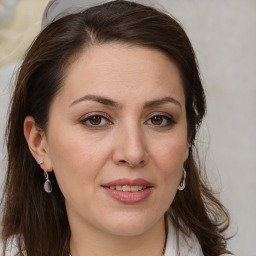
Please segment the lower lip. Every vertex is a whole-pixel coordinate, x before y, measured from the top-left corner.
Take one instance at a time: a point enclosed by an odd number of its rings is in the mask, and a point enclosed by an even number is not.
[[[148,197],[152,191],[153,188],[152,187],[144,189],[140,191],[136,192],[125,192],[112,189],[111,189],[107,187],[103,187],[108,194],[113,198],[121,202],[128,204],[133,204],[138,203],[142,201]]]

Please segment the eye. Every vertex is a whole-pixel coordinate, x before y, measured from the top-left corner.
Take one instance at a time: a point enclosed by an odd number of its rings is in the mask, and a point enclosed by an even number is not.
[[[156,126],[163,127],[167,127],[172,125],[176,123],[172,117],[168,115],[164,114],[153,114],[146,122],[146,124]]]
[[[150,119],[150,120],[153,125],[161,125],[163,123],[164,119],[164,117],[162,116],[155,116]]]
[[[89,127],[95,127],[95,128],[107,126],[113,124],[109,121],[108,117],[103,116],[105,115],[95,114],[87,114],[80,122]]]

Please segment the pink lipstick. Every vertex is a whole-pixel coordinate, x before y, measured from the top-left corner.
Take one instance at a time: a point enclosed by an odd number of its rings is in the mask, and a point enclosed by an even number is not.
[[[138,203],[142,201],[149,196],[153,189],[153,185],[149,182],[143,179],[117,179],[119,180],[112,181],[103,185],[102,186],[107,193],[109,195],[113,198],[121,202],[128,204],[133,204]]]

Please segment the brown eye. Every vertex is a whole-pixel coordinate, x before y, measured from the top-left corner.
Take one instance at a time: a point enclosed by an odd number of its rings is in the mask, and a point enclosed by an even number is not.
[[[96,116],[93,116],[89,118],[88,119],[89,123],[92,125],[100,125],[102,120],[102,117],[100,116],[94,115]]]
[[[150,119],[152,124],[155,125],[161,125],[163,122],[163,116],[155,116]]]
[[[159,114],[151,115],[151,116],[145,123],[145,124],[150,125],[154,127],[164,128],[165,127],[169,127],[175,124],[176,123],[174,119],[170,116],[166,114],[165,114],[157,113]]]
[[[108,126],[112,124],[112,122],[108,119],[110,118],[103,116],[105,115],[97,114],[91,114],[93,113],[89,114],[84,119],[80,121],[83,125],[85,125],[90,128],[103,128]]]

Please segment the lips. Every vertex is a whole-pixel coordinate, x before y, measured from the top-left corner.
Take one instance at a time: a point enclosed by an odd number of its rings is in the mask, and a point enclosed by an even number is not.
[[[149,182],[144,179],[139,178],[137,179],[120,179],[112,181],[102,185],[102,186],[107,187],[122,186],[140,186],[138,185],[149,187],[153,187],[153,184]]]
[[[141,202],[149,196],[153,189],[153,185],[149,182],[143,179],[133,179],[135,180],[127,179],[121,179],[113,181],[112,181],[103,185],[102,186],[107,193],[109,195],[113,198],[123,203],[132,204]]]
[[[137,192],[147,188],[147,186],[138,185],[132,186],[126,185],[122,185],[124,186],[111,186],[110,189],[121,191],[126,192]]]

